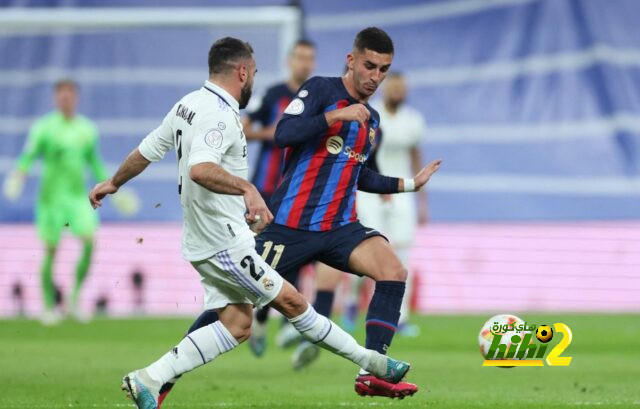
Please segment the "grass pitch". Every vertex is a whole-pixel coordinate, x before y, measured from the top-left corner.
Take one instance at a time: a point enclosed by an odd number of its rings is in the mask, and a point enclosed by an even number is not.
[[[573,357],[570,367],[525,367],[506,369],[483,367],[477,344],[477,332],[488,316],[435,316],[414,318],[423,330],[419,338],[396,338],[391,349],[392,356],[409,361],[413,364],[408,380],[417,383],[421,389],[415,396],[401,401],[357,396],[353,390],[356,367],[347,361],[323,351],[320,359],[307,369],[295,373],[290,366],[291,351],[278,350],[271,341],[266,356],[255,359],[245,345],[184,376],[167,399],[163,408],[344,408],[384,407],[411,408],[557,408],[595,406],[602,408],[640,408],[640,315],[613,315],[523,314],[522,318],[532,323],[566,323],[573,331],[573,341],[563,355]],[[132,407],[119,389],[121,377],[129,370],[144,366],[164,353],[178,341],[191,321],[182,319],[130,319],[126,320],[97,320],[88,325],[67,322],[55,328],[44,328],[34,321],[18,320],[0,321],[0,408],[117,408]],[[360,330],[355,336],[361,343],[365,336]],[[560,337],[553,337],[550,347],[559,342]],[[272,319],[272,335],[277,323]]]

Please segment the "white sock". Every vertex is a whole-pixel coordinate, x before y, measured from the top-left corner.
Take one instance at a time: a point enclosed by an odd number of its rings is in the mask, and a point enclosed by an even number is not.
[[[190,371],[209,362],[218,356],[232,349],[239,344],[237,341],[220,321],[214,323],[199,329],[187,335],[177,346],[146,368],[147,372],[152,379],[163,384],[182,374]]]
[[[337,354],[355,363],[363,368],[370,369],[370,366],[374,366],[377,373],[380,369],[381,359],[383,360],[386,367],[386,358],[375,351],[367,349],[359,345],[353,337],[327,318],[317,313],[310,304],[307,310],[302,314],[289,320],[296,329],[306,338],[311,342],[321,347]]]

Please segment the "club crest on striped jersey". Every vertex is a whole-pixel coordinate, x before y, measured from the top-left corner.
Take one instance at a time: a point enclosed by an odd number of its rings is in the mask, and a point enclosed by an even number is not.
[[[339,136],[335,135],[328,138],[325,145],[328,152],[332,154],[339,154],[342,150],[344,142],[342,138]]]
[[[376,131],[375,128],[370,128],[369,133],[369,139],[371,144],[373,145],[375,142]]]
[[[299,98],[296,98],[291,101],[287,107],[284,112],[286,114],[293,115],[297,115],[301,114],[304,110],[305,106],[303,101]]]

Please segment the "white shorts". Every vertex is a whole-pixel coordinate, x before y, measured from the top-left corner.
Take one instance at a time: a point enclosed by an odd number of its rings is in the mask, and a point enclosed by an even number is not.
[[[378,230],[389,239],[391,245],[396,248],[409,247],[412,245],[416,231],[417,221],[417,217],[415,199],[414,195],[407,193],[391,194],[391,201],[383,201],[380,195],[364,192],[358,192],[356,202],[358,218],[362,225]]]
[[[191,263],[201,276],[201,282],[205,291],[204,302],[206,310],[222,308],[230,304],[252,304],[259,308],[269,304],[279,293],[284,282],[283,278],[260,257],[256,252],[251,241],[226,250],[220,251],[210,258]]]

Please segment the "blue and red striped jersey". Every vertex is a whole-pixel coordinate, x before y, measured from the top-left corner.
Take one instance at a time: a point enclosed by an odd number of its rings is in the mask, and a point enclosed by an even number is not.
[[[326,112],[359,103],[349,95],[340,77],[313,77],[305,83],[285,111],[276,131],[276,144],[286,147],[283,181],[273,194],[270,207],[275,217],[274,223],[297,229],[315,231],[327,231],[357,221],[355,202],[358,178],[374,144],[379,126],[379,114],[370,105],[365,105],[371,113],[367,126],[362,128],[357,121],[338,122],[329,127],[324,116]]]
[[[271,196],[280,180],[282,173],[283,149],[276,146],[273,141],[262,141],[259,155],[252,179],[252,183],[256,186],[260,193],[266,196]],[[251,121],[260,123],[264,128],[273,125],[279,121],[284,110],[295,96],[295,92],[290,90],[286,83],[282,83],[269,88],[266,92],[261,102],[259,109],[249,115]]]

